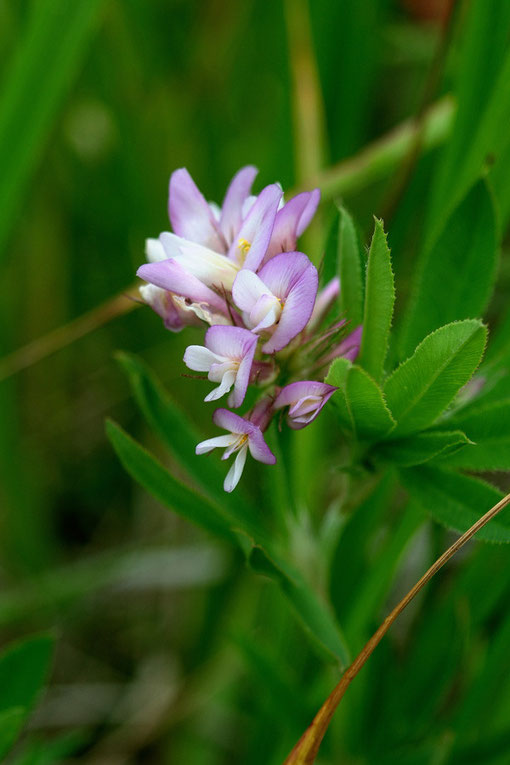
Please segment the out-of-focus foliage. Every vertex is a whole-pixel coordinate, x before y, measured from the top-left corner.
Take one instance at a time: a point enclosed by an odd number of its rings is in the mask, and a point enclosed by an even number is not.
[[[53,677],[10,761],[19,765],[68,761],[203,765],[281,763],[337,679],[346,649],[356,654],[388,608],[444,548],[451,534],[425,516],[423,507],[449,527],[480,513],[508,485],[510,372],[507,230],[509,215],[509,4],[504,0],[459,1],[447,32],[438,22],[422,20],[417,3],[392,0],[227,3],[216,0],[74,0],[4,0],[0,5],[0,154],[2,161],[0,352],[1,357],[75,318],[132,285],[135,269],[143,260],[144,239],[167,228],[166,197],[169,172],[186,165],[210,198],[219,200],[235,169],[249,162],[261,168],[260,183],[297,184],[292,81],[289,24],[308,25],[324,104],[327,165],[346,159],[417,112],[435,60],[441,65],[433,98],[453,92],[458,107],[449,143],[421,153],[401,189],[403,154],[386,152],[359,176],[336,228],[333,203],[324,206],[323,221],[303,244],[316,264],[327,250],[324,271],[349,260],[342,308],[357,315],[376,298],[391,321],[393,286],[382,235],[378,243],[384,294],[363,283],[365,255],[358,242],[370,241],[374,213],[385,218],[397,290],[389,356],[380,344],[363,349],[367,366],[346,368],[345,396],[364,387],[372,416],[360,407],[354,426],[378,435],[393,426],[374,377],[410,356],[425,335],[453,321],[485,318],[491,339],[477,380],[454,415],[426,434],[413,432],[433,423],[414,410],[396,438],[379,444],[376,461],[395,464],[407,490],[398,487],[393,467],[377,484],[372,473],[346,471],[344,444],[328,410],[306,433],[271,434],[273,450],[296,457],[273,468],[250,466],[232,503],[223,496],[214,458],[194,463],[195,433],[184,428],[184,411],[199,439],[208,436],[209,411],[196,406],[196,386],[181,376],[183,348],[200,335],[170,335],[149,310],[136,309],[0,383],[0,622],[3,642],[55,626],[59,635]],[[510,732],[509,547],[475,544],[437,578],[381,645],[340,706],[321,754],[323,762],[506,764]],[[158,495],[185,518],[170,513],[127,475],[104,435],[104,416],[113,416],[153,452],[157,463],[145,454],[148,480],[158,480],[160,462],[175,478]],[[1,722],[3,741],[18,734],[29,700],[10,702]],[[118,348],[140,355],[154,369],[170,396],[132,355],[123,356],[136,396],[113,357]],[[278,538],[291,545],[299,576],[279,559]],[[473,345],[483,345],[479,323],[464,321]],[[116,429],[119,452],[138,448]],[[389,379],[384,386],[391,412],[398,408]],[[354,490],[353,502],[339,518],[338,506]],[[243,527],[232,530],[232,512],[242,511]],[[283,519],[288,507],[295,511],[290,529]],[[447,55],[437,57],[443,38]]]

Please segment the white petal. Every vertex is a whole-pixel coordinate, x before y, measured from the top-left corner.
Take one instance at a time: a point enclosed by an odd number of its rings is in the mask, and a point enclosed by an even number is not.
[[[277,323],[282,313],[282,307],[280,302],[277,298],[273,298],[266,295],[258,301],[256,305],[250,314],[250,320],[253,326],[253,332],[257,332],[270,327]]]
[[[166,259],[169,257],[166,253],[164,248],[159,239],[147,238],[145,244],[145,252],[148,262],[155,263]]]
[[[230,319],[226,316],[222,314],[214,312],[206,303],[187,303],[185,298],[175,295],[173,300],[177,307],[185,314],[193,313],[199,319],[211,325],[231,325]]]
[[[254,306],[263,295],[272,295],[271,291],[254,272],[246,269],[240,271],[235,280],[232,292],[235,303],[242,311],[251,311]]]
[[[194,371],[209,371],[213,363],[221,363],[223,359],[210,351],[210,350],[202,346],[192,345],[187,348],[184,355],[183,360],[188,368]]]
[[[225,393],[229,392],[233,385],[236,377],[236,371],[229,371],[224,374],[220,384],[218,387],[214,389],[205,397],[204,401],[209,402],[221,398]]]
[[[207,453],[218,447],[227,447],[233,444],[238,439],[238,435],[234,434],[230,434],[211,438],[199,443],[196,447],[196,454],[198,455]]]
[[[166,253],[166,258],[173,258],[190,273],[208,286],[224,287],[229,291],[232,287],[233,282],[239,270],[239,266],[224,255],[209,248],[182,238],[165,231],[160,237]]]
[[[224,484],[224,491],[231,493],[237,485],[241,477],[245,465],[248,448],[247,444],[242,447],[238,454],[225,479]]]

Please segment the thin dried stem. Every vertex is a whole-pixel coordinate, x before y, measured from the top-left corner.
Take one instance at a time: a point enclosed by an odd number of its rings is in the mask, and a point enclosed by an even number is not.
[[[136,299],[138,292],[138,287],[131,287],[72,321],[35,340],[10,354],[0,360],[0,382],[65,347],[119,316],[130,312],[142,303]]]
[[[420,591],[430,580],[469,540],[501,511],[510,504],[510,493],[479,519],[475,524],[452,544],[434,563],[384,620],[380,626],[345,672],[337,686],[324,703],[309,727],[295,746],[285,761],[283,765],[313,765],[319,750],[320,745],[334,713],[351,682],[359,672],[396,619]]]

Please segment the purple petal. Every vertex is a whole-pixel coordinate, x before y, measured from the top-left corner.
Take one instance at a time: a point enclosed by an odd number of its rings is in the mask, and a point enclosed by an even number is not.
[[[257,337],[247,329],[237,327],[217,325],[207,330],[205,337],[205,346],[214,353],[235,360],[240,360],[248,354],[253,353],[257,343]]]
[[[236,376],[232,398],[232,405],[235,409],[241,405],[245,397],[250,378],[251,369],[258,339],[255,335],[243,328],[227,326],[213,326],[207,332],[205,338],[205,344],[213,353],[240,361]]]
[[[257,426],[262,431],[266,430],[273,415],[273,398],[271,395],[267,395],[258,402],[252,410],[249,416],[249,420]]]
[[[316,381],[299,381],[285,386],[280,392],[274,401],[273,408],[277,409],[289,406],[301,399],[308,396],[321,396],[325,397],[325,402],[338,389],[334,386]]]
[[[210,207],[185,168],[181,168],[173,172],[170,179],[169,192],[169,215],[173,230],[177,235],[189,240],[211,248],[217,252],[226,252],[226,245],[218,224]]]
[[[262,433],[258,427],[252,426],[255,428],[249,436],[248,445],[249,450],[253,458],[260,462],[267,464],[276,464],[276,458],[269,448],[263,437]]]
[[[269,246],[264,259],[264,263],[280,252],[289,252],[295,250],[297,240],[309,224],[315,213],[320,200],[320,189],[314,189],[313,191],[300,193],[287,202],[277,213]]]
[[[327,314],[334,301],[336,300],[340,292],[340,281],[338,277],[334,277],[318,294],[315,303],[312,315],[308,327],[309,330],[319,326]]]
[[[216,409],[213,415],[213,422],[220,427],[233,433],[250,435],[256,426],[252,423],[230,411],[224,408]]]
[[[246,166],[235,175],[228,188],[222,206],[220,222],[220,227],[228,245],[232,243],[237,233],[241,227],[243,217],[242,213],[245,200],[250,196],[251,188],[258,171],[254,166]]]
[[[282,190],[278,185],[273,184],[264,188],[258,196],[256,201],[251,208],[229,249],[229,257],[245,268],[256,271],[263,259],[269,244],[279,203],[282,196]]]
[[[142,298],[163,320],[165,328],[174,332],[178,332],[183,329],[186,323],[193,323],[192,317],[189,317],[189,321],[185,321],[183,317],[174,302],[171,294],[165,290],[151,284],[141,285],[139,291]]]
[[[287,386],[280,391],[274,403],[274,410],[289,406],[288,423],[292,429],[300,429],[306,426],[316,419],[321,410],[337,388],[317,381],[300,381]]]
[[[360,325],[343,340],[338,347],[334,357],[342,356],[352,361],[354,361],[358,355],[361,343],[362,331],[362,326]]]
[[[261,280],[268,285],[273,294],[284,301],[282,313],[278,324],[272,336],[262,349],[265,353],[270,353],[280,350],[288,344],[306,325],[311,316],[318,287],[318,276],[317,271],[305,254],[297,252],[283,253],[277,255],[264,265],[259,274]]]
[[[201,282],[176,261],[171,258],[157,263],[144,264],[137,270],[137,275],[144,280],[157,286],[198,303],[205,303],[220,312],[225,313],[225,302],[212,290]]]

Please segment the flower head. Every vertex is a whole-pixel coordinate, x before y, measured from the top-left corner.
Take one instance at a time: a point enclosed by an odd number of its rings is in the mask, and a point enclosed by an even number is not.
[[[249,384],[263,392],[244,418],[222,408],[216,411],[212,420],[230,433],[203,442],[196,447],[199,455],[220,446],[225,448],[224,459],[236,452],[236,459],[225,481],[225,490],[232,491],[239,481],[248,451],[259,461],[272,464],[276,461],[262,436],[278,410],[287,409],[287,422],[294,430],[304,427],[315,419],[336,388],[321,382],[328,363],[339,354],[353,359],[359,351],[361,327],[345,336],[349,318],[333,316],[333,324],[327,317],[340,291],[339,279],[335,278],[318,294],[318,272],[308,257],[295,249],[298,238],[311,221],[320,200],[319,189],[300,193],[284,204],[282,188],[277,184],[267,185],[257,196],[251,193],[257,170],[247,165],[236,174],[228,188],[221,207],[206,201],[186,169],[176,170],[170,178],[169,215],[173,232],[163,232],[158,239],[148,239],[146,244],[147,262],[139,268],[138,275],[148,283],[139,289],[145,300],[162,317],[167,328],[176,331],[201,321],[210,325],[202,345],[191,345],[185,351],[184,362],[191,370],[207,373],[208,379],[217,385],[205,396],[205,401],[214,401],[227,394],[229,407],[239,408],[245,399]],[[295,377],[318,377],[280,387],[291,373]]]
[[[185,363],[191,370],[208,372],[208,379],[221,384],[205,397],[205,401],[216,400],[235,387],[229,398],[229,405],[235,407],[240,406],[244,399],[249,382],[253,359],[258,339],[256,335],[243,328],[230,326],[213,326],[205,334],[205,346],[194,345],[187,348],[183,358]]]
[[[299,381],[286,386],[280,391],[273,404],[273,409],[277,410],[285,407],[289,407],[287,419],[289,426],[294,429],[300,429],[311,423],[318,415],[329,399],[338,388],[318,381]]]
[[[224,490],[230,493],[236,487],[242,475],[248,451],[249,451],[253,458],[266,464],[275,464],[276,459],[266,443],[261,430],[256,424],[225,409],[217,409],[213,416],[213,422],[230,433],[230,434],[209,439],[198,444],[196,448],[196,455],[205,454],[217,447],[226,447],[221,459],[226,459],[237,452],[237,456],[225,479]]]

